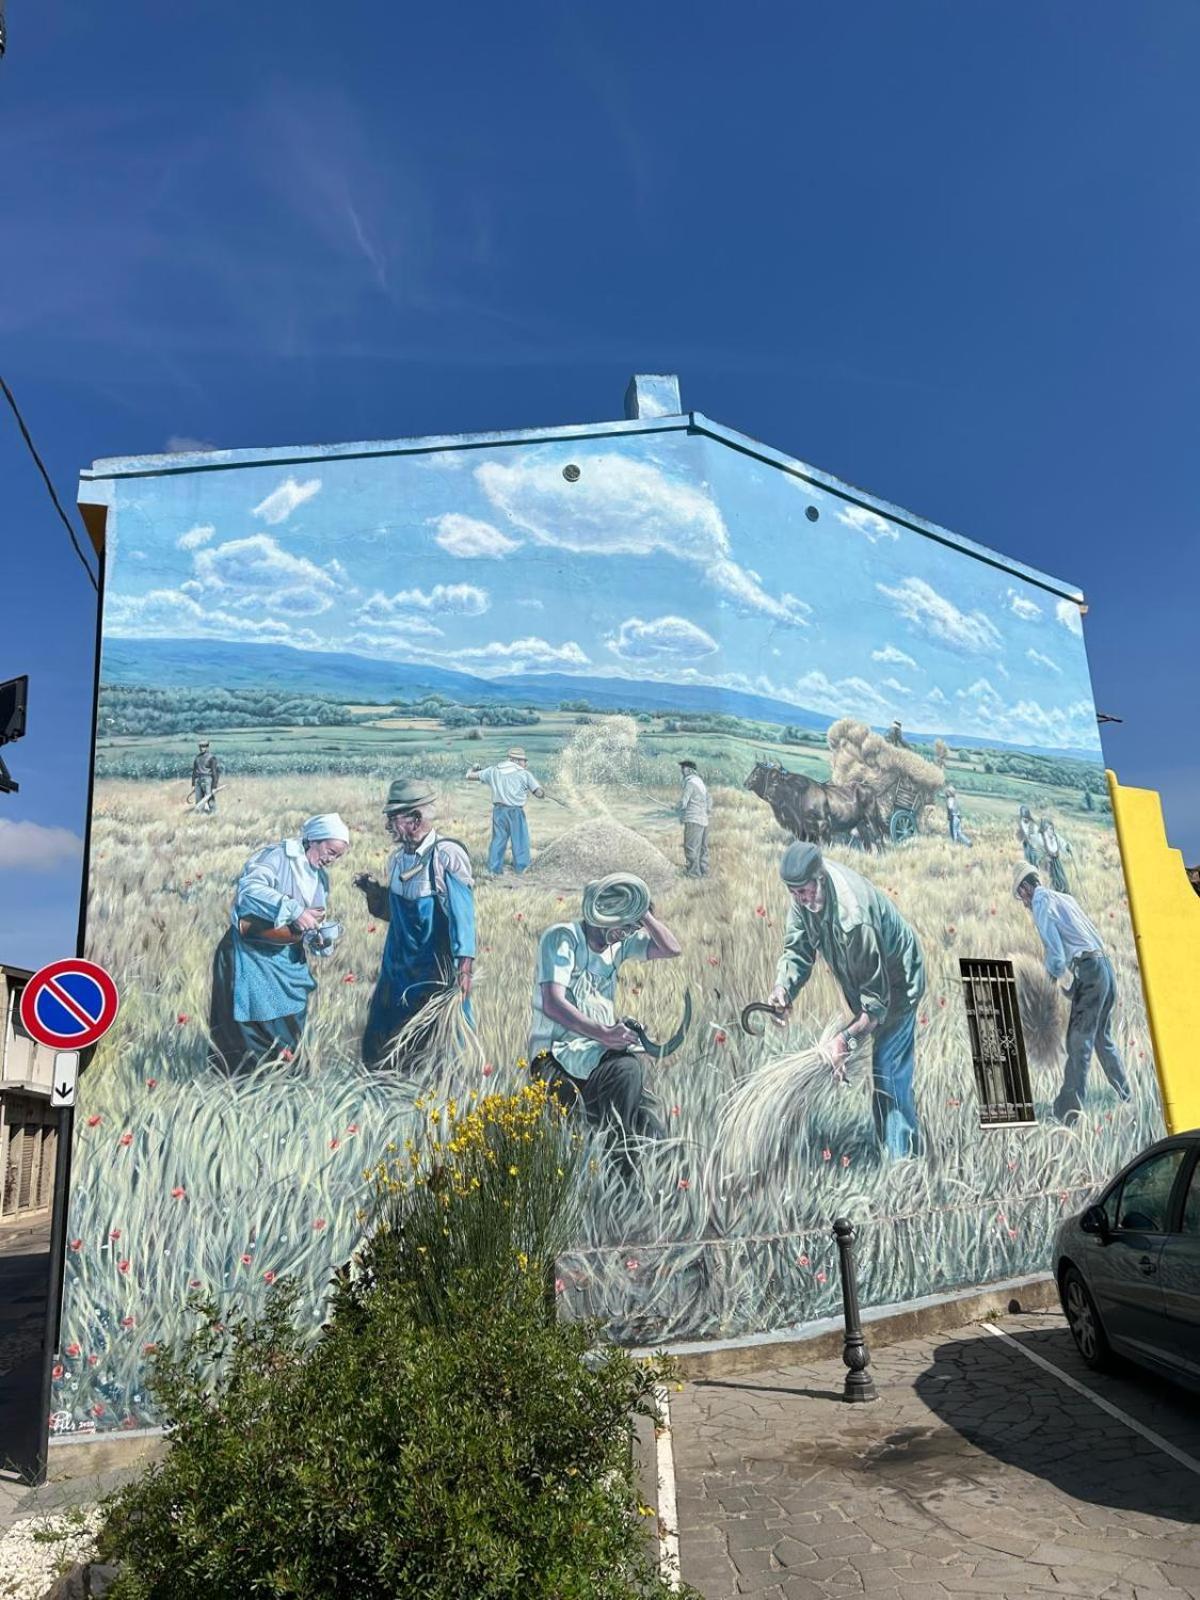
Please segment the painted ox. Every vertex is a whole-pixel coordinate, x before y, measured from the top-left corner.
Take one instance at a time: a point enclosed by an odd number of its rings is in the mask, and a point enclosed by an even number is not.
[[[881,845],[886,830],[878,798],[868,786],[861,784],[837,785],[812,779],[802,774],[789,772],[776,763],[761,761],[756,763],[746,782],[746,788],[768,803],[780,827],[797,839],[815,843],[831,842],[835,837],[856,835],[863,846],[869,849]]]

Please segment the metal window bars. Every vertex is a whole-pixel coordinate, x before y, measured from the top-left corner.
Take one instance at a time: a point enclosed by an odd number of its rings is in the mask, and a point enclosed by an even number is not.
[[[980,1104],[980,1122],[985,1126],[1031,1122],[1035,1120],[1031,1086],[1020,1016],[1015,976],[1011,960],[961,958],[960,965],[969,1026],[974,1069]]]

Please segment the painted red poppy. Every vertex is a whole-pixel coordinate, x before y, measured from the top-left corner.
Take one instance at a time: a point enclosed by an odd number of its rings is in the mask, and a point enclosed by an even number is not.
[[[276,1280],[276,1273],[272,1270],[268,1270],[263,1273],[263,1282],[269,1285],[273,1284]]]
[[[177,1025],[185,1025],[190,1019],[189,1014],[181,1012],[177,1013]]]
[[[240,1258],[241,1264],[245,1266],[251,1266],[253,1258],[251,1254],[247,1253],[243,1253]]]
[[[132,1145],[133,1141],[133,1134],[128,1131],[122,1133],[119,1139],[119,1144],[126,1148]]]
[[[327,1225],[326,1218],[320,1217],[315,1219],[312,1225],[314,1231],[321,1231],[325,1229]]]
[[[186,1189],[182,1186],[178,1185],[172,1188],[171,1192],[172,1198],[179,1199],[185,1197],[186,1193]]]
[[[128,1315],[121,1319],[121,1326],[127,1329],[133,1328],[135,1325],[135,1317]]]
[[[87,1118],[87,1127],[94,1127],[99,1126],[104,1119],[98,1114],[93,1114]]]
[[[75,1342],[73,1342],[66,1347],[66,1354],[70,1357],[78,1357],[81,1352],[81,1347]]]
[[[153,1089],[157,1087],[158,1082],[157,1078],[148,1078],[146,1081],[146,1087],[149,1089]]]
[[[118,1262],[118,1270],[123,1274],[128,1274],[131,1269],[131,1263],[129,1259],[123,1259]]]

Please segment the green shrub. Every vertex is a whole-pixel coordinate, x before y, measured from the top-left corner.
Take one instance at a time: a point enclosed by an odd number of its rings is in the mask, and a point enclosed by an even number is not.
[[[653,1386],[664,1374],[613,1349],[585,1365],[591,1335],[583,1325],[547,1322],[538,1284],[529,1278],[521,1298],[483,1319],[464,1297],[459,1327],[421,1327],[402,1285],[376,1286],[361,1299],[358,1317],[332,1323],[315,1347],[304,1350],[285,1294],[264,1321],[218,1331],[209,1320],[181,1353],[160,1361],[155,1388],[175,1428],[170,1454],[111,1503],[101,1542],[104,1555],[123,1564],[112,1600],[245,1600],[252,1596],[289,1596],[301,1600],[386,1600],[419,1595],[428,1600],[623,1600],[667,1594],[649,1552],[646,1523],[636,1507],[626,1428],[632,1413],[653,1414]]]
[[[645,1507],[637,1507],[628,1432],[635,1415],[654,1416],[654,1388],[669,1376],[667,1366],[637,1362],[617,1349],[594,1351],[592,1329],[554,1320],[553,1262],[573,1224],[580,1151],[560,1109],[539,1081],[515,1092],[429,1108],[426,1136],[372,1172],[377,1199],[374,1235],[334,1286],[329,1321],[315,1345],[295,1330],[295,1296],[287,1285],[258,1323],[205,1305],[196,1331],[180,1351],[156,1358],[154,1393],[174,1429],[169,1455],[109,1502],[101,1552],[123,1567],[112,1600],[240,1600],[253,1596],[345,1600],[647,1600],[670,1593],[651,1556]]]

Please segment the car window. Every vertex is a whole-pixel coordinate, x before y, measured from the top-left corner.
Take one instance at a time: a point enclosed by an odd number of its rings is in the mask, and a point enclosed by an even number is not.
[[[1185,1201],[1180,1230],[1185,1234],[1200,1238],[1200,1161],[1194,1166],[1190,1179]]]
[[[1185,1148],[1175,1148],[1152,1155],[1128,1173],[1121,1187],[1116,1210],[1116,1226],[1118,1231],[1161,1232],[1166,1230],[1170,1200],[1176,1178],[1187,1152]]]

